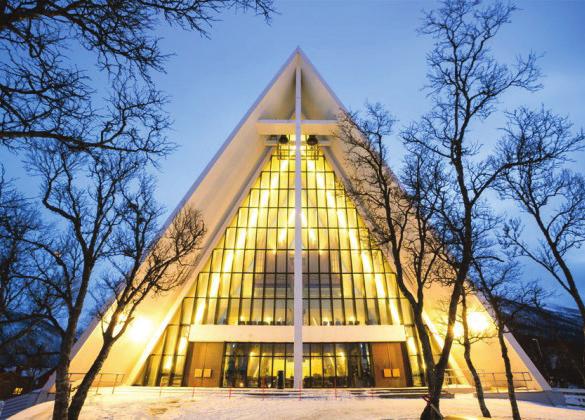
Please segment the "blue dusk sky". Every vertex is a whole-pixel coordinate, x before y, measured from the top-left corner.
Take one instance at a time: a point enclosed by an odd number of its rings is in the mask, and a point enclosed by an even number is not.
[[[425,8],[433,7],[436,3],[411,1],[332,1],[275,1],[277,13],[268,26],[259,16],[229,12],[221,15],[210,31],[210,39],[175,28],[162,27],[158,32],[165,52],[174,54],[167,62],[166,73],[154,75],[157,86],[171,97],[167,109],[174,121],[170,138],[181,147],[160,164],[158,197],[169,213],[175,207],[245,113],[294,49],[299,45],[347,108],[359,110],[366,100],[383,103],[398,119],[397,132],[430,108],[423,88],[427,69],[425,56],[432,46],[430,38],[416,34]],[[515,56],[533,51],[540,54],[544,88],[535,94],[513,91],[502,99],[499,110],[510,110],[519,105],[544,106],[569,117],[578,128],[585,125],[585,1],[519,1],[511,23],[506,25],[493,43],[494,55],[503,62],[512,62]],[[472,133],[476,141],[487,144],[483,152],[487,153],[499,134],[497,129],[503,122],[500,112]],[[572,305],[570,299],[541,271],[531,264],[523,264],[525,279],[541,278],[544,285],[558,294],[551,302]],[[389,137],[388,142],[393,170],[398,172],[404,152],[397,137]],[[585,252],[579,250],[570,259],[580,280],[581,290],[585,292]],[[1,161],[17,175],[18,185],[28,191],[32,184],[12,162],[14,158],[3,151]],[[514,205],[493,200],[497,210],[514,214]],[[574,168],[583,171],[585,155],[575,156]]]

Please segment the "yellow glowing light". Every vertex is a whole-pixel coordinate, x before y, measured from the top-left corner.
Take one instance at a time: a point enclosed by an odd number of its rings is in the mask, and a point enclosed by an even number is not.
[[[167,373],[171,370],[172,364],[172,357],[167,357],[163,366],[163,371]]]
[[[464,329],[462,323],[461,323],[457,321],[454,326],[453,328],[454,336],[458,338],[459,338],[463,337],[464,333]]]
[[[308,230],[309,236],[309,240],[310,238],[311,242],[316,242],[316,234],[314,229],[313,228],[309,228]],[[301,213],[302,225],[304,227],[308,227],[308,223],[305,212],[304,211]]]
[[[151,321],[145,318],[141,317],[137,317],[131,321],[129,326],[128,335],[131,340],[135,342],[141,342],[145,340],[149,337],[149,333],[152,325]]]
[[[259,219],[259,208],[265,208],[268,206],[271,195],[274,195],[279,185],[280,179],[280,173],[272,173],[269,188],[262,190],[260,194],[259,207],[250,209],[249,220],[247,228],[239,229],[234,246],[235,250],[231,249],[225,250],[223,259],[222,272],[227,273],[231,272],[233,262],[237,253],[242,253],[245,248],[247,236],[254,233]],[[220,273],[214,272],[211,276],[211,281],[209,293],[209,297],[218,297],[220,282]],[[199,304],[195,316],[195,324],[201,324],[205,309],[206,304]],[[282,172],[288,170],[288,161],[281,161],[280,170]],[[284,237],[286,237],[286,230],[284,230]],[[277,251],[274,248],[274,253]]]
[[[379,273],[374,274],[375,279],[375,283],[377,295],[378,298],[385,298],[386,296],[385,290],[384,287],[384,278],[383,274]]]
[[[407,346],[409,350],[409,353],[414,354],[418,353],[417,352],[417,350],[414,337],[411,336],[407,338]]]
[[[178,352],[178,354],[185,354],[185,353],[187,346],[187,341],[186,337],[181,337],[179,341]]]
[[[470,328],[473,332],[484,332],[490,328],[490,321],[486,315],[486,314],[478,312],[470,312],[467,317]]]
[[[484,332],[490,328],[490,321],[485,313],[477,312],[469,312],[467,315],[467,320],[469,329],[472,334],[479,334]],[[458,338],[463,337],[464,333],[464,329],[462,323],[458,321],[454,324],[454,336]]]
[[[398,300],[396,299],[389,299],[390,308],[392,319],[393,324],[396,325],[400,325],[401,321],[400,312],[397,304]]]
[[[286,237],[288,228],[292,226],[294,221],[294,212],[290,212],[289,218],[288,218],[286,226],[280,230],[278,239],[281,244],[286,240]],[[304,218],[304,213],[303,216]]]
[[[220,277],[220,273],[213,273],[212,276],[212,280],[210,290],[210,294],[209,292],[210,297],[217,297],[218,293]]]
[[[337,220],[341,235],[347,235],[349,240],[351,249],[359,250],[362,248],[355,228],[358,226],[349,226],[349,224],[344,209],[337,209]],[[332,191],[326,187],[324,176],[322,173],[316,173],[315,177],[317,189],[326,191],[325,195],[326,195],[327,206],[332,209],[336,208],[336,200]],[[362,250],[360,254],[364,273],[372,273],[374,270],[371,257],[368,252]],[[308,169],[315,172],[315,165],[311,161],[312,165],[308,165]],[[376,279],[376,286],[378,290],[383,290],[383,289]],[[378,297],[385,297],[385,293],[382,292]],[[379,270],[380,269],[380,267],[375,267]]]
[[[194,324],[198,325],[202,324],[202,320],[205,309],[205,303],[201,303],[197,305],[197,309],[195,317]]]

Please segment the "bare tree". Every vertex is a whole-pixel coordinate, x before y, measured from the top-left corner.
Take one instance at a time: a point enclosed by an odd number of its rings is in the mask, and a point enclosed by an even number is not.
[[[106,309],[99,312],[102,322],[102,345],[96,358],[78,386],[69,408],[69,420],[78,418],[90,387],[116,341],[123,335],[132,321],[135,310],[146,297],[169,291],[182,284],[185,270],[191,267],[200,242],[206,232],[199,211],[187,208],[180,212],[174,219],[170,227],[159,237],[158,220],[160,213],[153,196],[154,185],[149,179],[142,179],[136,193],[123,192],[123,200],[117,211],[120,215],[120,221],[108,247],[108,258],[112,266],[116,268],[113,274],[105,275],[98,289],[108,297],[114,296],[113,304],[107,305],[104,301],[100,307]]]
[[[555,280],[573,299],[581,315],[583,322],[583,359],[581,368],[582,372],[585,365],[585,304],[577,286],[574,273],[570,263],[570,254],[581,247],[585,241],[585,179],[582,174],[572,172],[562,166],[571,158],[570,154],[585,147],[585,135],[582,131],[572,134],[572,124],[565,118],[543,109],[536,111],[521,108],[509,114],[509,122],[506,131],[506,146],[501,153],[501,161],[520,159],[524,154],[531,153],[536,149],[549,151],[548,159],[519,166],[504,172],[496,187],[501,197],[514,200],[524,213],[528,214],[536,226],[540,237],[537,245],[531,245],[523,239],[523,225],[519,219],[511,219],[506,225],[501,239],[504,247],[513,250],[515,254],[529,259],[545,269]]]
[[[44,308],[46,317],[59,332],[61,336],[59,359],[56,370],[56,393],[53,419],[78,418],[89,387],[111,348],[132,321],[134,311],[147,294],[168,291],[181,283],[180,270],[173,272],[196,247],[204,232],[202,221],[196,211],[188,211],[180,214],[159,241],[155,241],[160,210],[154,201],[152,181],[144,178],[143,169],[146,158],[139,155],[107,151],[97,154],[72,154],[66,146],[57,144],[54,149],[43,151],[36,150],[31,156],[29,166],[42,178],[42,202],[55,221],[54,234],[47,237],[28,241],[38,249],[34,254],[35,281],[41,289],[32,296],[36,305],[42,306],[47,296],[60,304]],[[87,308],[87,297],[98,286],[114,295],[112,309],[104,315],[103,343],[98,356],[70,402],[71,391],[69,369],[70,358],[81,316]],[[113,277],[104,277],[103,272],[110,272],[113,265],[119,272]],[[135,193],[132,187],[138,183]]]
[[[141,167],[174,149],[164,134],[170,123],[164,109],[166,98],[153,86],[151,71],[163,71],[166,57],[153,33],[159,24],[177,25],[205,36],[221,12],[230,9],[252,11],[268,20],[273,12],[271,0],[247,0],[137,1],[97,2],[83,0],[79,1],[0,1],[0,145],[19,152],[33,151],[28,168],[42,178],[41,202],[55,221],[51,234],[27,239],[27,243],[34,251],[28,280],[39,288],[31,296],[32,301],[60,333],[61,343],[56,378],[56,396],[54,418],[67,418],[70,393],[68,373],[71,349],[87,297],[105,264],[113,263],[114,242],[123,226],[130,228],[120,209],[121,203],[130,199],[125,192],[139,175]],[[202,226],[197,214],[192,213],[181,227],[175,224],[175,247],[165,251],[160,244],[147,255],[158,264],[145,274],[146,282],[126,273],[121,278],[132,282],[115,287],[116,304],[124,321],[117,321],[122,327],[131,321],[133,309],[146,294],[159,292],[173,285],[167,274],[172,261],[178,263],[186,257],[185,248],[195,240],[189,234],[201,233]],[[97,89],[88,72],[68,57],[72,47],[87,51],[107,80],[105,93]],[[144,258],[144,247],[150,247],[153,225],[146,226],[142,218],[136,219],[145,233],[143,248],[125,252],[124,259]],[[103,352],[107,352],[121,331],[110,334],[105,326]],[[78,416],[84,397],[81,391],[75,399],[71,417]],[[115,278],[105,282],[113,293]],[[125,265],[118,254],[119,269]]]
[[[489,333],[489,329],[485,331],[476,331],[470,324],[470,312],[469,308],[468,297],[478,292],[469,284],[465,285],[461,298],[461,313],[459,319],[461,326],[461,336],[457,341],[464,347],[464,358],[467,366],[473,379],[479,405],[483,417],[491,418],[491,414],[486,404],[484,390],[480,375],[475,366],[472,359],[472,344],[492,337]]]
[[[520,281],[518,264],[512,257],[492,255],[487,257],[485,255],[474,261],[470,276],[474,279],[474,283],[479,291],[481,296],[485,299],[494,318],[499,346],[501,351],[501,356],[504,363],[507,390],[514,420],[520,420],[521,418],[517,402],[513,374],[508,347],[505,340],[505,334],[510,332],[507,325],[517,314],[529,307],[541,307],[543,298],[547,296],[536,282],[528,283]]]
[[[485,192],[503,170],[524,163],[520,161],[507,162],[502,166],[496,164],[492,158],[479,159],[480,146],[469,136],[473,125],[481,122],[492,114],[500,97],[512,88],[532,91],[538,88],[539,71],[536,65],[536,56],[530,53],[525,59],[519,58],[513,67],[498,63],[490,53],[489,44],[505,23],[509,22],[515,6],[497,1],[482,5],[479,1],[445,0],[439,8],[427,13],[420,32],[434,38],[434,47],[427,57],[429,67],[427,88],[433,104],[430,112],[402,133],[403,140],[409,148],[420,147],[428,149],[446,167],[447,187],[439,213],[441,221],[437,223],[437,229],[447,236],[449,264],[455,271],[447,313],[448,327],[439,363],[446,367],[453,342],[453,327],[461,294],[474,258],[477,234],[474,218],[485,204],[484,199]],[[431,393],[431,399],[438,403],[442,383],[437,382]],[[430,408],[423,414],[424,418],[437,417]],[[533,161],[540,156],[527,156]]]
[[[376,242],[388,251],[396,273],[396,281],[401,293],[410,304],[426,367],[425,376],[429,392],[433,397],[430,402],[438,412],[442,385],[448,358],[436,362],[434,356],[434,340],[424,320],[426,297],[433,282],[449,283],[451,273],[441,257],[441,253],[445,252],[444,242],[440,232],[433,229],[433,223],[444,184],[442,164],[425,148],[420,147],[407,154],[404,170],[399,181],[387,167],[388,152],[384,143],[384,138],[391,133],[394,121],[381,105],[367,105],[367,118],[361,118],[355,113],[342,115],[339,130],[339,137],[347,148],[348,166],[356,171],[350,175],[350,182],[347,188],[348,193],[358,205],[360,212],[365,219]]]
[[[21,340],[32,332],[42,319],[40,308],[30,300],[30,294],[35,292],[35,284],[30,279],[30,273],[33,268],[31,254],[36,249],[27,242],[36,237],[42,232],[43,228],[39,220],[39,213],[32,207],[31,203],[15,190],[11,181],[6,179],[4,171],[0,166],[0,354],[7,355],[11,352],[15,343]],[[47,297],[42,306],[51,306],[50,297]]]
[[[55,218],[56,223],[61,229],[55,227],[54,234],[46,238],[40,238],[32,244],[40,250],[35,254],[36,282],[43,287],[40,293],[32,296],[38,305],[42,305],[40,296],[50,296],[60,304],[56,307],[45,308],[47,318],[60,333],[61,339],[59,358],[56,370],[56,394],[53,419],[67,419],[70,393],[69,373],[70,353],[76,338],[76,333],[86,302],[86,298],[96,271],[107,254],[107,246],[120,220],[116,208],[122,192],[139,170],[140,162],[129,155],[109,153],[96,156],[71,154],[66,146],[59,145],[46,152],[37,151],[31,156],[29,166],[40,175],[42,182],[42,204]]]
[[[163,99],[150,82],[150,71],[164,71],[165,54],[161,51],[158,38],[152,33],[163,22],[208,36],[208,31],[220,13],[228,9],[251,10],[268,20],[273,12],[271,0],[245,0],[97,1],[84,0],[52,1],[22,1],[0,1],[0,144],[14,149],[34,147],[51,142],[58,142],[74,150],[104,149],[143,152],[153,154],[165,153],[168,145],[160,139],[138,136],[118,135],[129,115],[137,114],[156,120],[161,120]],[[101,99],[87,72],[68,57],[72,46],[88,51],[96,60],[98,70],[104,71],[113,82],[111,103],[100,107]],[[139,86],[120,86],[118,79],[135,81]],[[119,115],[119,120],[115,124],[112,115]]]

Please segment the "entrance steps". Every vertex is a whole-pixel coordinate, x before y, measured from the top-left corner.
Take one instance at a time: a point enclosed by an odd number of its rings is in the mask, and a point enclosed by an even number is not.
[[[252,398],[265,399],[270,398],[285,399],[337,400],[342,399],[370,399],[407,398],[416,399],[421,398],[427,394],[427,389],[423,387],[399,388],[310,388],[300,390],[288,389],[256,388],[213,388],[191,387],[157,387],[135,386],[118,386],[114,387],[95,387],[90,390],[89,397],[96,396],[123,396],[133,399],[155,399],[176,397],[181,398],[199,399],[212,398],[220,399],[239,398]],[[40,392],[33,392],[28,394],[10,399],[0,405],[0,420],[4,419],[33,405],[54,399],[54,395]],[[443,391],[443,398],[453,398],[453,394]]]
[[[214,388],[192,387],[164,387],[122,386],[112,391],[117,395],[123,394],[150,397],[189,396],[195,398],[206,397],[229,398],[248,398],[317,399],[369,399],[378,398],[382,399],[397,398],[412,398],[417,399],[427,395],[428,391],[426,387],[394,388],[307,388],[301,390],[291,389],[257,388]],[[453,394],[443,391],[443,398],[450,398]],[[113,392],[104,388],[103,393]]]

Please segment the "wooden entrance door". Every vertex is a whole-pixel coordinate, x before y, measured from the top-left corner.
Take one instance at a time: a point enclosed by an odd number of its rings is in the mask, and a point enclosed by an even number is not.
[[[191,347],[189,363],[186,370],[188,374],[185,382],[187,386],[202,387],[220,387],[221,366],[224,344],[220,342],[218,343],[190,343]]]
[[[373,360],[375,386],[384,388],[387,387],[404,387],[408,386],[408,379],[409,371],[405,362],[405,355],[402,343],[371,343],[372,356]]]

